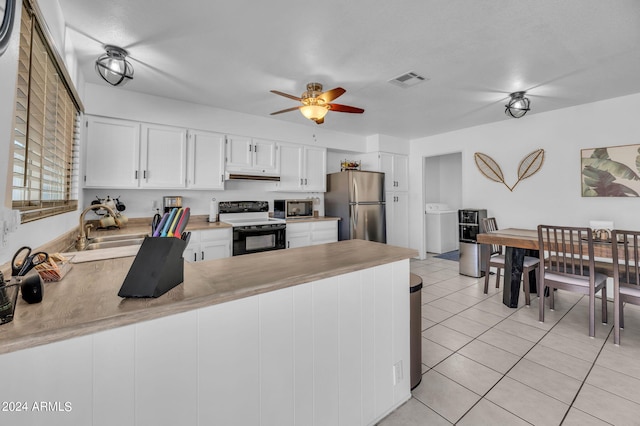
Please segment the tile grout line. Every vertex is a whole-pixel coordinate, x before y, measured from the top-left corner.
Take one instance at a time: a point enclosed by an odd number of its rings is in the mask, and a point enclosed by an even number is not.
[[[613,327],[609,332],[604,340],[604,342],[600,349],[587,373],[581,383],[576,393],[569,406],[569,408],[563,417],[560,424],[564,423],[569,412],[575,402],[592,370],[594,368],[598,358],[604,349],[607,341],[610,337],[613,331]],[[604,422],[610,423],[590,413],[584,413],[590,416],[594,417]],[[609,391],[603,390],[605,389],[597,388],[603,391],[607,392]],[[580,410],[577,407],[576,410]]]

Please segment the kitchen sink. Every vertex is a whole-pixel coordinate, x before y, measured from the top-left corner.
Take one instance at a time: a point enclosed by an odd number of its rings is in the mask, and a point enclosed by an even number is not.
[[[147,235],[144,233],[139,233],[135,234],[127,234],[103,236],[91,238],[87,241],[84,251],[91,250],[95,250],[109,248],[121,247],[137,245],[141,245]]]
[[[89,250],[93,250],[109,248],[129,246],[136,245],[141,245],[145,238],[129,238],[131,239],[118,240],[114,240],[98,242],[91,242],[85,246],[85,251]]]
[[[140,242],[149,234],[143,233],[138,233],[136,234],[131,234],[111,235],[107,236],[93,237],[88,239],[87,244],[91,244],[107,242],[111,242],[131,240],[140,240]]]

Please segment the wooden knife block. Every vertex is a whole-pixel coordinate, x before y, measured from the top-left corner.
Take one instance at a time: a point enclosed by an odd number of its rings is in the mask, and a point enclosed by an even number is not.
[[[119,291],[117,296],[135,298],[158,297],[183,282],[184,272],[184,264],[183,253],[187,243],[182,239],[170,237],[146,237]]]

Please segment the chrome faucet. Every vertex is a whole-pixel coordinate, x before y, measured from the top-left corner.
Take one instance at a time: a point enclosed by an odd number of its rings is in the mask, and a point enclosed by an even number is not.
[[[89,224],[85,227],[84,220],[85,222],[85,216],[88,211],[97,209],[102,208],[106,209],[114,219],[118,216],[115,212],[111,207],[104,204],[96,204],[88,207],[84,209],[80,215],[79,222],[79,230],[80,232],[76,242],[76,249],[80,251],[85,249],[86,244],[88,236],[88,231],[85,229],[93,226]]]

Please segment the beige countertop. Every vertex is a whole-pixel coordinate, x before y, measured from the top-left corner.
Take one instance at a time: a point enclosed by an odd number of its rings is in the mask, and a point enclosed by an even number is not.
[[[134,259],[129,257],[74,264],[61,282],[44,284],[44,297],[42,303],[29,305],[19,297],[13,322],[0,326],[0,353],[6,353],[105,330],[238,299],[414,257],[418,254],[413,250],[360,240],[349,240],[334,243],[284,250],[273,251],[202,262],[184,264],[184,282],[158,298],[142,299],[124,299],[116,296]]]

